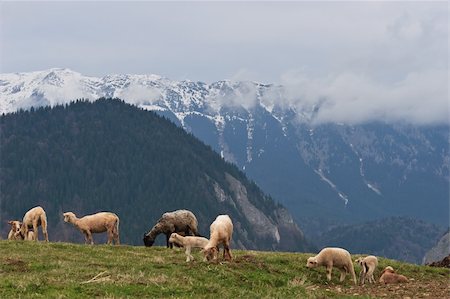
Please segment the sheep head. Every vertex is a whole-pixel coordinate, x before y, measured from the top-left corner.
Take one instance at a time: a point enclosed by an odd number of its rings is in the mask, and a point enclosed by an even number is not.
[[[146,247],[150,247],[154,244],[155,238],[153,237],[148,233],[146,233],[145,235],[144,233],[143,241]]]
[[[202,250],[202,251],[204,255],[204,260],[209,261],[216,261],[218,259],[218,255],[219,251],[217,247],[213,247],[206,249]]]
[[[15,232],[18,232],[20,230],[22,223],[19,221],[8,221],[8,224],[12,225],[11,226],[11,230]]]
[[[385,272],[390,273],[395,273],[394,269],[392,268],[394,267],[388,266],[381,272],[381,274],[382,276]]]
[[[63,213],[64,218],[64,222],[68,223],[72,223],[73,221],[76,217],[76,215],[72,212],[65,212],[67,213]]]
[[[318,262],[316,258],[314,257],[309,257],[311,258],[308,258],[306,267],[307,266],[309,268],[314,268],[318,266]]]
[[[169,242],[169,243],[176,244],[178,243],[178,235],[177,233],[173,233],[170,235]]]

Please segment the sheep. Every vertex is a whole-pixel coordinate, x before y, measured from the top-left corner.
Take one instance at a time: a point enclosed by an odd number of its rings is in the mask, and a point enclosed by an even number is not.
[[[85,235],[85,240],[86,244],[90,243],[92,245],[94,244],[92,236],[92,233],[100,233],[107,232],[108,236],[107,244],[111,244],[114,239],[116,245],[120,245],[119,236],[119,218],[116,214],[109,212],[101,212],[91,215],[87,215],[81,218],[77,218],[73,212],[63,212],[64,222],[73,224],[75,226]]]
[[[233,230],[233,224],[230,217],[227,215],[219,215],[215,220],[210,226],[210,237],[209,241],[205,246],[203,250],[204,256],[204,261],[215,261],[218,259],[219,249],[219,245],[223,243],[224,250],[223,259],[230,261],[232,260],[232,255],[230,249],[230,244],[232,236]]]
[[[22,240],[20,233],[21,224],[22,224],[21,222],[16,220],[11,220],[13,221],[8,221],[8,224],[12,225],[9,233],[8,236],[8,240]]]
[[[195,216],[191,211],[185,210],[176,210],[176,211],[164,213],[151,230],[144,235],[143,240],[146,247],[150,247],[153,245],[156,238],[158,234],[164,233],[166,236],[166,244],[167,248],[173,248],[173,244],[169,242],[170,235],[175,232],[180,234],[189,235],[199,236],[198,231],[198,224],[197,220]]]
[[[337,267],[341,271],[340,280],[341,282],[344,281],[346,274],[350,272],[355,285],[357,284],[356,277],[350,253],[346,250],[341,248],[323,248],[316,256],[308,258],[306,267],[310,268],[314,268],[320,266],[325,266],[326,268],[328,281],[331,281],[331,277],[333,266]]]
[[[373,275],[376,268],[378,264],[378,260],[376,256],[370,255],[365,257],[361,257],[355,260],[355,262],[359,264],[362,268],[360,274],[360,284],[364,285],[367,279],[370,283],[375,283],[375,280]]]
[[[381,283],[387,284],[394,283],[404,283],[408,282],[408,281],[407,277],[403,276],[404,275],[397,274],[391,266],[387,266],[382,272],[379,281]]]
[[[176,233],[172,233],[169,239],[169,242],[185,248],[186,260],[186,262],[189,262],[194,259],[192,255],[191,254],[191,249],[194,248],[199,248],[203,249],[209,241],[207,238],[194,236],[182,236]]]
[[[31,209],[24,215],[20,231],[15,233],[16,237],[20,236],[21,239],[26,239],[31,240],[38,241],[38,226],[41,226],[42,232],[44,236],[46,242],[48,242],[47,223],[47,219],[46,214],[43,208],[38,206]],[[28,234],[31,227],[33,228],[33,234]]]

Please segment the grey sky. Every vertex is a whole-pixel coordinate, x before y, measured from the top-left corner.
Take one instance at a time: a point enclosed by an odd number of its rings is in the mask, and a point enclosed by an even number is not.
[[[416,84],[433,83],[433,99],[436,110],[448,110],[448,25],[449,9],[446,1],[436,2],[194,2],[0,2],[1,72],[20,72],[46,69],[54,67],[67,67],[85,75],[100,76],[113,73],[154,73],[175,80],[189,79],[210,82],[224,79],[245,80],[291,85],[293,93],[298,89],[306,96],[320,96],[326,89],[325,96],[359,84],[358,89],[366,88],[353,95],[348,89],[341,96],[356,97],[370,94],[370,101],[387,94],[389,99],[395,100],[399,93],[404,96],[409,87],[417,89]],[[418,90],[418,94],[427,94],[429,87],[424,86],[425,90]]]

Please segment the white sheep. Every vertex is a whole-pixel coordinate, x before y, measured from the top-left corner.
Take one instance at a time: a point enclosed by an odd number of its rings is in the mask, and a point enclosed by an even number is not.
[[[344,281],[346,274],[350,272],[355,285],[357,284],[356,277],[350,253],[346,250],[341,248],[323,248],[316,256],[308,258],[307,263],[307,268],[314,268],[320,266],[325,266],[326,268],[328,281],[331,281],[331,275],[333,267],[335,267],[339,269],[341,273],[340,278],[340,282]]]
[[[378,260],[376,256],[370,255],[365,257],[361,257],[355,260],[355,262],[359,264],[361,266],[361,270],[359,280],[360,284],[365,284],[366,279],[367,280],[371,283],[375,283],[374,272],[378,264]]]
[[[230,244],[232,236],[233,230],[233,225],[231,219],[228,215],[219,215],[216,219],[210,226],[210,237],[209,241],[205,246],[203,250],[204,256],[204,261],[208,261],[212,260],[214,261],[218,259],[219,249],[219,245],[222,244],[224,248],[224,252],[223,256],[225,260],[232,260],[232,255],[230,249]]]
[[[181,247],[185,248],[186,260],[186,262],[189,262],[195,258],[191,255],[191,249],[194,248],[199,248],[204,249],[204,248],[209,241],[207,238],[194,236],[182,236],[177,233],[172,233],[169,239],[169,242],[177,245]]]
[[[41,226],[42,232],[44,236],[46,242],[48,242],[47,223],[47,219],[46,214],[43,208],[38,206],[31,209],[24,215],[20,231],[15,233],[16,237],[20,236],[21,239],[38,241],[38,227]],[[33,228],[33,234],[29,234],[30,228]]]
[[[408,282],[408,278],[403,275],[397,274],[391,266],[387,266],[382,272],[379,281],[381,283],[387,284],[394,283],[404,283]]]
[[[64,217],[64,222],[71,223],[79,229],[85,236],[86,244],[90,243],[92,245],[94,244],[92,236],[92,233],[100,233],[107,232],[108,236],[107,244],[111,244],[114,239],[116,245],[120,244],[119,237],[119,218],[116,214],[109,212],[102,212],[91,215],[88,215],[81,218],[77,218],[73,212],[67,212],[63,213]]]

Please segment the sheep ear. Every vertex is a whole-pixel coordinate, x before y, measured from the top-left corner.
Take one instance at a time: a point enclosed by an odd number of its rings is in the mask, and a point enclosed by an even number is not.
[[[13,221],[8,221],[8,224],[12,225],[13,223]]]

